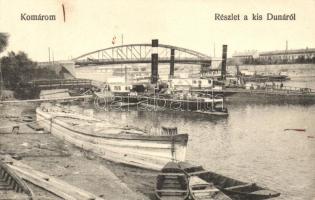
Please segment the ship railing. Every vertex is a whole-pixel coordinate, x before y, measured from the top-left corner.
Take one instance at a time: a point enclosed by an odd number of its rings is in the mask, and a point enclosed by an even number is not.
[[[269,86],[265,88],[266,92],[277,92],[289,94],[291,93],[300,94],[307,94],[314,93],[311,88],[306,88],[296,87],[288,86],[272,85],[274,86]]]

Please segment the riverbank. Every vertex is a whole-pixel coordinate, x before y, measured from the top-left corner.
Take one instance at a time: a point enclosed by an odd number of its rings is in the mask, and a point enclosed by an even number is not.
[[[17,123],[20,117],[25,113],[29,115],[34,114],[35,104],[28,104],[23,106],[7,107],[5,106],[0,108],[3,114],[0,120],[1,127],[7,126],[6,131],[0,130],[0,154],[4,156],[8,154],[17,158],[22,162],[37,170],[62,180],[70,184],[85,190],[105,199],[148,199],[148,197],[141,192],[136,190],[136,188],[129,188],[124,181],[135,182],[127,177],[130,172],[124,167],[98,158],[91,153],[79,149],[64,141],[57,138],[50,134],[37,133],[25,125],[20,125],[20,134],[1,134],[5,132],[9,133],[12,125]],[[43,199],[58,199],[58,197],[43,191],[33,185],[34,192]],[[118,177],[114,174],[120,174]]]

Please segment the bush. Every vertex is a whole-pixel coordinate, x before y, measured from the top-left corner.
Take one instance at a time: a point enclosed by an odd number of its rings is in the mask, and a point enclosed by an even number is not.
[[[13,52],[9,52],[8,55],[1,58],[1,64],[4,86],[7,88],[15,91],[21,89],[21,85],[25,85],[29,81],[37,79],[52,79],[61,78],[53,70],[46,68],[39,68],[36,62],[34,62],[30,59],[27,56],[24,52],[19,52],[16,54]]]

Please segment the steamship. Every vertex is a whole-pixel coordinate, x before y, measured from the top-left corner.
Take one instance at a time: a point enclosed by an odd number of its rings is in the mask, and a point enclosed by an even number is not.
[[[164,111],[162,110],[171,111],[180,111],[197,113],[202,114],[209,115],[228,116],[228,109],[224,105],[224,98],[210,98],[206,96],[199,95],[178,93],[179,94],[173,93],[174,94],[169,94],[147,95],[141,97],[142,101],[139,103],[142,109],[152,111]]]

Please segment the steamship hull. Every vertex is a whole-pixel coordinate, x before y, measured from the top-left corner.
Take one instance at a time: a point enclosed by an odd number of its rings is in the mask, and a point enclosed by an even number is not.
[[[223,106],[223,102],[222,99],[214,99],[213,101],[191,100],[184,100],[168,98],[158,97],[144,97],[142,100],[140,105],[145,108],[152,109],[157,108],[158,110],[179,111],[191,112],[196,113],[208,115],[214,115],[227,116],[228,114],[228,109]]]
[[[44,111],[40,108],[36,108],[36,112],[37,120],[39,124],[56,136],[71,143],[76,146],[83,149],[94,153],[101,157],[111,161],[154,170],[161,170],[166,163],[173,159],[180,161],[186,160],[185,159],[186,150],[188,138],[188,134],[166,135],[148,135],[116,133],[110,134],[96,134],[91,131],[82,130],[82,128],[76,128],[73,123],[69,123],[69,117],[71,120],[88,121],[90,124],[91,128],[95,127],[93,124],[93,119],[89,119],[84,116],[76,115],[54,114]]]

